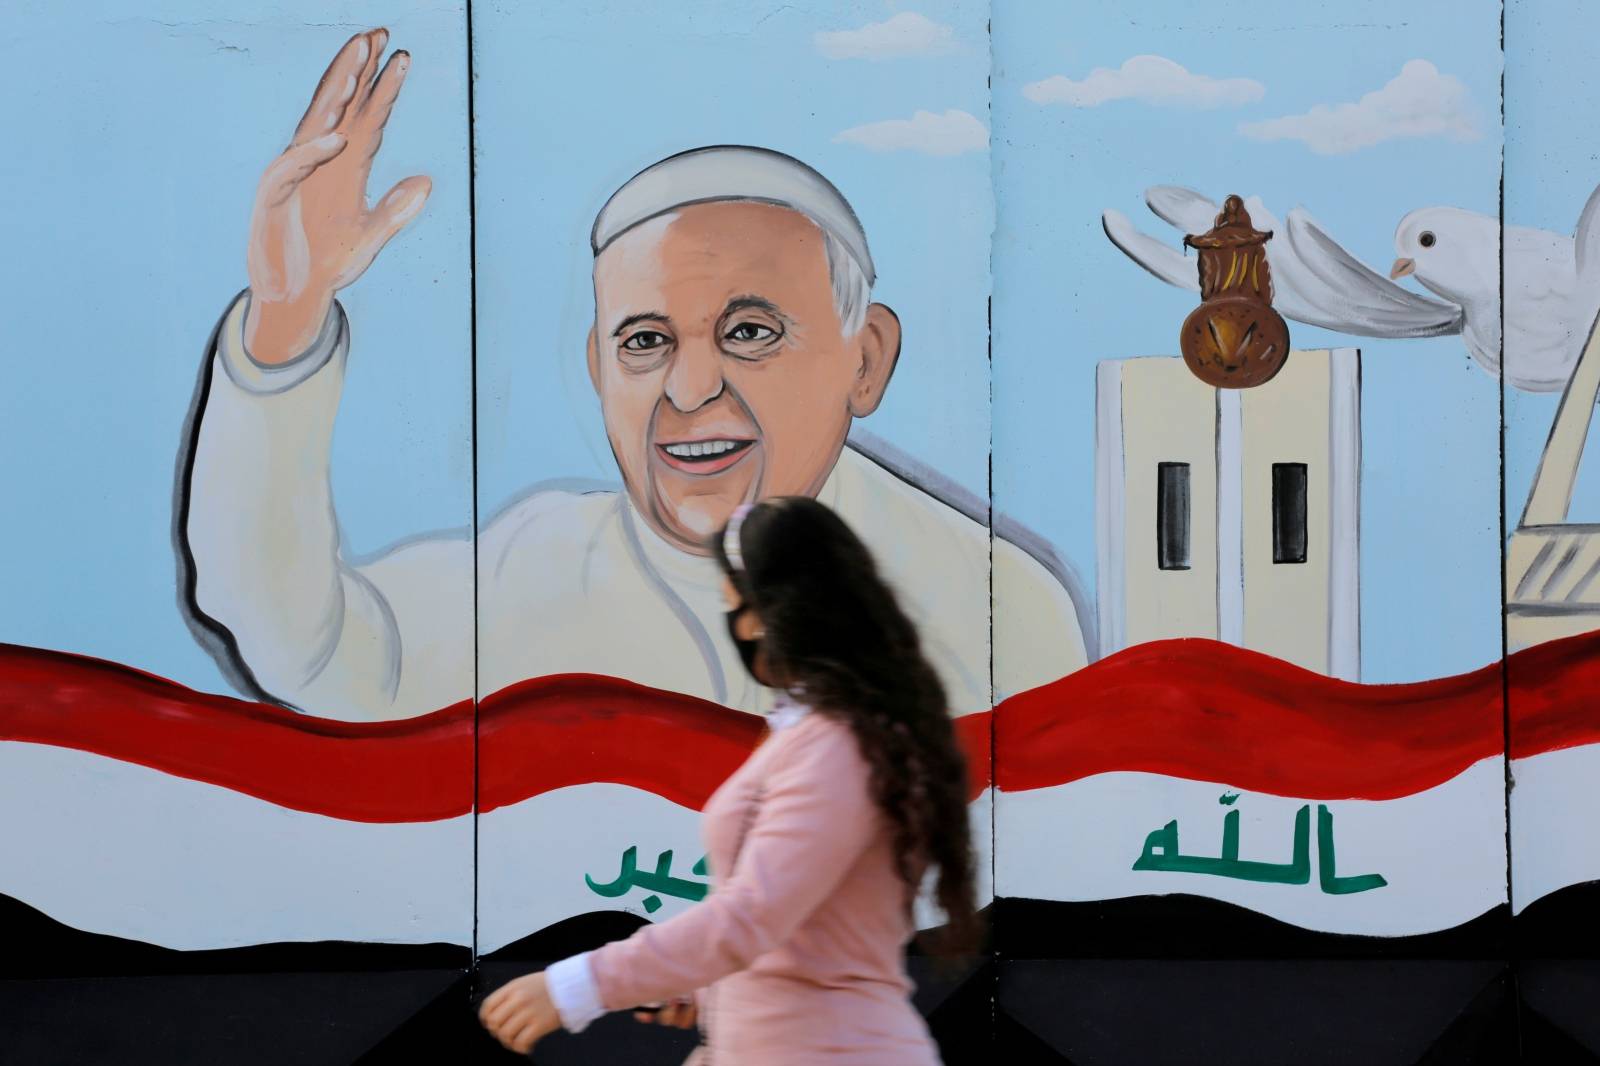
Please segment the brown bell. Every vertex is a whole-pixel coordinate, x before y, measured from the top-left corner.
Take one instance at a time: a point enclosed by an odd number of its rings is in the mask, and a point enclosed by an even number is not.
[[[1273,290],[1264,244],[1273,234],[1255,230],[1239,196],[1230,194],[1209,233],[1185,236],[1185,245],[1198,251],[1202,304],[1185,319],[1180,338],[1180,351],[1192,372],[1211,387],[1246,388],[1263,384],[1279,373],[1289,354],[1288,326],[1271,305]]]

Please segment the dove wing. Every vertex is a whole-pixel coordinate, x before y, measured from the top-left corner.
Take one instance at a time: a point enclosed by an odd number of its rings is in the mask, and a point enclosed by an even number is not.
[[[1463,329],[1463,311],[1454,304],[1425,297],[1404,289],[1362,263],[1335,241],[1301,207],[1290,211],[1284,236],[1286,249],[1268,249],[1275,290],[1274,304],[1285,316],[1312,325],[1350,334],[1386,338],[1412,338],[1456,334]]]
[[[1578,277],[1583,278],[1588,270],[1600,265],[1600,185],[1590,195],[1581,212],[1574,232],[1575,248],[1575,264]]]
[[[1145,192],[1146,202],[1152,212],[1187,235],[1204,234],[1214,227],[1221,208],[1215,201],[1192,189],[1171,185],[1150,187]],[[1259,230],[1275,231],[1277,227],[1277,220],[1257,195],[1244,198],[1244,205],[1254,227]]]
[[[1127,217],[1114,210],[1106,210],[1102,217],[1103,228],[1110,241],[1136,263],[1160,279],[1177,287],[1198,291],[1199,287],[1196,261],[1185,256],[1181,252],[1153,237],[1138,231]]]
[[[1280,231],[1277,222],[1259,198],[1252,195],[1245,204],[1256,227],[1276,232],[1267,250],[1274,277],[1275,307],[1288,318],[1341,332],[1374,337],[1420,337],[1460,333],[1463,313],[1456,305],[1420,296],[1400,287],[1356,259],[1329,236],[1301,208],[1289,213],[1287,231]],[[1102,214],[1102,226],[1112,243],[1147,271],[1171,285],[1198,292],[1197,263],[1181,251],[1136,229],[1127,216],[1109,209]],[[1144,193],[1151,212],[1188,235],[1211,230],[1220,206],[1203,194],[1181,186],[1153,186]]]
[[[1255,229],[1277,233],[1280,227],[1276,217],[1266,208],[1264,203],[1259,196],[1253,195],[1244,199],[1244,205]]]
[[[1192,291],[1199,291],[1197,263],[1182,251],[1138,230],[1124,214],[1108,208],[1102,215],[1103,228],[1111,242],[1144,269],[1169,284]],[[1185,234],[1198,234],[1210,230],[1220,209],[1216,203],[1197,191],[1179,186],[1164,185],[1147,188],[1144,195],[1147,205],[1153,213]]]
[[[1151,187],[1145,190],[1146,204],[1153,213],[1185,234],[1202,234],[1212,229],[1221,208],[1215,201],[1194,190],[1179,186],[1164,185]]]

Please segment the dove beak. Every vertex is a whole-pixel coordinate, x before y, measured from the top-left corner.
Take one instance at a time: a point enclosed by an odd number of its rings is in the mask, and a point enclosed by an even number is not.
[[[1392,281],[1411,274],[1416,270],[1415,260],[1411,258],[1399,258],[1394,262],[1389,276]]]

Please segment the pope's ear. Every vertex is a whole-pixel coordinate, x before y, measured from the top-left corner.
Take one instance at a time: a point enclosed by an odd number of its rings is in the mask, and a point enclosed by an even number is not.
[[[850,393],[849,408],[854,417],[864,417],[873,413],[880,404],[896,366],[901,346],[901,324],[895,312],[883,303],[872,303],[867,310],[864,324],[856,339],[860,352],[860,367]]]
[[[591,382],[596,392],[600,392],[600,358],[595,327],[592,326],[587,336],[587,364]]]

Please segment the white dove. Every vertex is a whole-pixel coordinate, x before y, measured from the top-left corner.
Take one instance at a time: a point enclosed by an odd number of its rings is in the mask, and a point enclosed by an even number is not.
[[[1274,283],[1274,306],[1287,318],[1344,333],[1381,338],[1425,337],[1461,333],[1471,356],[1489,373],[1500,375],[1501,347],[1499,242],[1502,229],[1497,218],[1450,207],[1422,208],[1404,216],[1395,231],[1397,259],[1387,279],[1338,245],[1300,206],[1291,211],[1282,230],[1257,196],[1245,203],[1256,229],[1275,231],[1266,248]],[[1574,238],[1527,227],[1504,226],[1507,383],[1533,392],[1564,389],[1600,304],[1600,191],[1597,187],[1582,210]],[[1138,231],[1121,212],[1106,210],[1101,221],[1112,243],[1145,269],[1172,285],[1198,291],[1196,263],[1177,249]],[[1200,193],[1173,185],[1148,188],[1145,201],[1156,215],[1186,233],[1203,233],[1213,226],[1219,206]],[[1435,300],[1400,287],[1392,280],[1409,275],[1443,300]]]

